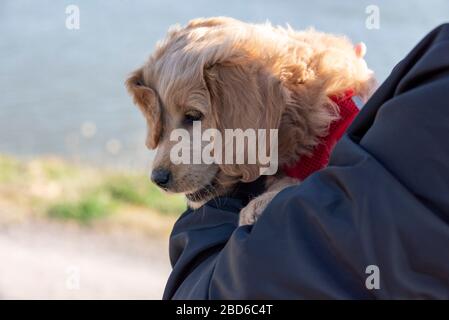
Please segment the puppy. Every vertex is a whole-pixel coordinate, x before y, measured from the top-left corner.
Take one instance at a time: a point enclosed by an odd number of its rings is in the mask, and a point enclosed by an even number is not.
[[[330,124],[339,117],[337,105],[329,97],[341,95],[349,88],[358,96],[366,100],[372,91],[375,81],[363,58],[364,47],[359,45],[354,47],[347,38],[309,30],[296,32],[290,28],[273,27],[269,24],[249,24],[230,18],[219,17],[193,20],[184,27],[176,26],[170,29],[165,39],[159,43],[147,62],[127,79],[126,84],[128,90],[145,117],[148,128],[146,143],[148,148],[157,150],[153,163],[151,178],[158,186],[169,192],[185,194],[190,207],[197,208],[213,198],[228,193],[240,182],[251,182],[260,177],[261,164],[204,164],[174,164],[170,159],[170,151],[177,142],[170,139],[170,133],[176,129],[183,128],[191,132],[193,121],[201,121],[202,130],[213,128],[222,132],[226,129],[278,129],[278,163],[280,168],[297,163],[300,158],[311,154],[322,138],[327,134]],[[276,174],[266,179],[266,192],[250,201],[240,214],[240,224],[252,224],[270,201],[281,189],[300,181],[290,178],[280,169]]]

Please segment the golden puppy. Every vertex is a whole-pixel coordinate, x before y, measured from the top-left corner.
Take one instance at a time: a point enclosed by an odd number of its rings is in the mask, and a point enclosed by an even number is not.
[[[300,32],[264,24],[258,25],[241,22],[230,18],[218,17],[190,21],[186,27],[173,27],[144,65],[132,73],[126,83],[127,87],[146,119],[148,125],[147,148],[157,149],[153,163],[152,180],[166,191],[185,194],[191,207],[198,207],[214,197],[228,193],[241,181],[246,182],[253,181],[260,176],[260,164],[204,164],[175,164],[170,159],[170,151],[177,142],[170,139],[170,133],[175,129],[183,128],[191,132],[193,121],[201,121],[202,131],[214,127],[222,132],[226,129],[278,129],[278,158],[279,168],[296,163],[302,156],[310,154],[321,138],[325,136],[331,122],[338,118],[338,108],[329,97],[341,94],[350,87],[361,99],[366,99],[372,90],[375,81],[363,58],[362,47],[355,47],[345,38],[309,30]],[[280,170],[267,180],[267,192],[252,200],[241,212],[240,224],[251,224],[279,190],[297,181],[287,177]]]

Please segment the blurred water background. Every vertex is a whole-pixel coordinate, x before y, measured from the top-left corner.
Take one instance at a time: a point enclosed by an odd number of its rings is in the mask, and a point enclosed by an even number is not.
[[[364,41],[369,49],[366,59],[380,81],[384,80],[394,65],[429,31],[449,18],[449,1],[442,0],[430,1],[298,1],[257,0],[243,1],[230,0],[224,1],[197,0],[193,1],[123,1],[119,0],[99,1],[1,0],[0,5],[0,152],[24,158],[50,154],[84,162],[141,169],[145,167],[152,154],[144,148],[145,122],[124,89],[123,82],[129,72],[144,62],[158,39],[162,38],[170,25],[177,23],[185,24],[190,18],[225,15],[251,22],[270,21],[274,24],[289,24],[297,30],[312,26],[323,31],[348,35],[354,41]],[[78,5],[80,10],[80,30],[68,30],[65,26],[65,7],[70,4]],[[365,26],[367,5],[377,5],[380,10],[380,29],[369,30]]]

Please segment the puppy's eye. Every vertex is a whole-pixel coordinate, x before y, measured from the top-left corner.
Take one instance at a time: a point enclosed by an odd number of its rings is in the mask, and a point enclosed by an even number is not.
[[[137,86],[142,87],[146,86],[145,85],[145,84],[143,80],[144,79],[136,79],[134,84]]]
[[[200,111],[194,110],[189,110],[191,111],[187,111],[184,116],[184,121],[186,124],[190,124],[194,121],[198,121],[202,120],[203,116],[203,115]]]

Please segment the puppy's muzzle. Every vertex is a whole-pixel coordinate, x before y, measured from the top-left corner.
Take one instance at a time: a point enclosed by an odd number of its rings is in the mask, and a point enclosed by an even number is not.
[[[170,182],[171,178],[171,172],[168,170],[164,168],[156,168],[152,171],[151,175],[151,179],[155,184],[164,189],[166,189]]]

